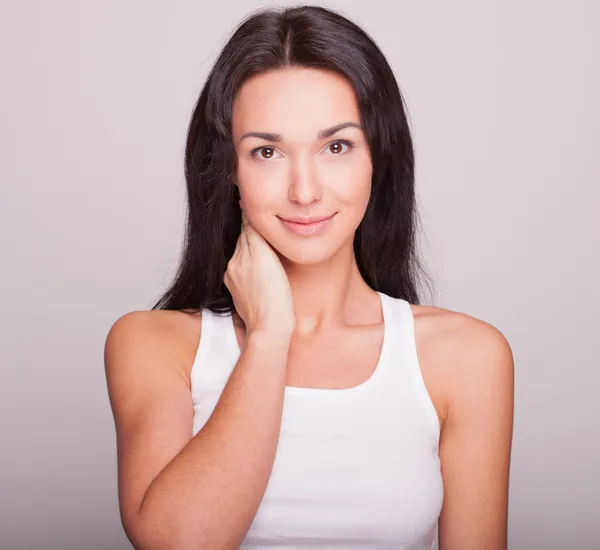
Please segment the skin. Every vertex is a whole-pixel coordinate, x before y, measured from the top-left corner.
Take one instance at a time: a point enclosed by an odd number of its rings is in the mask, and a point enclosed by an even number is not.
[[[366,140],[360,128],[346,128],[322,140],[316,137],[321,130],[345,122],[359,122],[359,113],[352,87],[340,76],[322,71],[295,69],[260,75],[246,82],[234,102],[232,127],[238,162],[236,177],[242,206],[251,224],[277,252],[290,282],[297,325],[290,343],[286,379],[287,386],[341,388],[359,385],[371,375],[381,350],[383,328],[379,297],[363,280],[357,268],[352,245],[354,233],[364,215],[370,192],[372,165]],[[439,451],[444,487],[444,500],[439,522],[439,550],[506,550],[509,469],[513,422],[514,367],[510,345],[494,326],[468,315],[438,307],[411,305],[415,321],[415,333],[419,364],[441,426]],[[123,494],[140,495],[156,475],[190,439],[193,418],[190,373],[201,332],[201,317],[176,311],[132,312],[117,322],[107,354],[126,353],[132,358],[124,363],[132,372],[130,386],[140,385],[138,403],[116,397],[124,383],[114,385],[114,400],[122,440],[139,449],[153,442],[146,452],[121,451],[121,483],[129,485]],[[317,237],[301,238],[288,232],[277,217],[309,214],[326,215],[337,212],[328,231]],[[240,138],[248,132],[281,133],[281,142],[256,137]],[[242,318],[234,317],[239,346],[244,347],[245,329]],[[132,496],[121,502],[125,516],[132,515],[138,503]],[[151,390],[155,396],[147,406],[139,404]],[[338,142],[340,138],[354,142],[354,150]],[[143,366],[143,376],[133,371]]]
[[[232,133],[237,155],[238,166],[236,178],[241,198],[241,205],[253,227],[267,240],[278,254],[290,282],[296,317],[296,334],[307,340],[331,329],[377,321],[379,298],[360,276],[353,253],[353,236],[365,213],[370,195],[372,168],[369,149],[363,132],[357,128],[346,128],[329,137],[317,140],[317,132],[343,122],[352,122],[360,126],[358,110],[351,87],[340,77],[315,71],[297,70],[269,73],[247,81],[234,101],[232,116]],[[336,213],[326,234],[309,238],[295,237],[286,230],[277,216],[328,215]],[[242,137],[248,132],[275,132],[283,136],[280,143],[255,137]],[[352,150],[338,140],[351,140],[355,146]],[[366,301],[370,312],[365,318],[360,318]]]
[[[378,358],[383,330],[378,296],[366,284],[358,271],[352,245],[354,233],[365,213],[371,189],[372,163],[367,141],[361,129],[350,126],[322,140],[315,137],[322,130],[347,121],[359,123],[359,112],[353,88],[343,77],[329,72],[298,68],[264,74],[247,81],[233,104],[232,132],[239,162],[236,176],[242,206],[254,228],[276,249],[290,281],[297,323],[289,354],[287,386],[342,388],[357,385],[369,377]],[[439,523],[439,550],[505,549],[507,545],[508,482],[513,422],[514,368],[510,345],[497,328],[469,315],[437,307],[412,305],[420,366],[441,425],[440,450],[445,497]],[[317,237],[303,238],[289,234],[276,216],[327,215],[338,212],[327,232]],[[281,134],[281,142],[254,136],[241,138],[252,131]],[[237,342],[243,347],[245,333],[242,319],[236,318]],[[335,141],[340,139],[352,141],[353,148]]]

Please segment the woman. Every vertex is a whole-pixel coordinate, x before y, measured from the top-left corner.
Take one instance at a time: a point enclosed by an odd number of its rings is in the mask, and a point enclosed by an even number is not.
[[[107,381],[117,432],[120,510],[124,528],[136,549],[381,548],[431,550],[438,525],[440,550],[505,549],[513,402],[513,360],[508,342],[494,326],[465,314],[420,304],[416,285],[422,272],[417,254],[413,148],[400,92],[387,61],[369,36],[347,18],[320,6],[261,10],[246,19],[233,34],[208,77],[190,122],[185,161],[189,211],[184,256],[174,284],[150,312],[135,311],[118,318],[108,334],[105,351]]]

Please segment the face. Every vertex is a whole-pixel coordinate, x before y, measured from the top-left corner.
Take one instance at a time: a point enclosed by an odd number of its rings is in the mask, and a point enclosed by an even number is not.
[[[232,129],[237,158],[236,182],[239,188],[242,206],[251,224],[271,245],[280,256],[294,263],[311,264],[325,261],[346,245],[352,247],[354,234],[366,211],[371,189],[372,164],[366,137],[360,127],[359,111],[354,91],[349,82],[335,73],[320,70],[296,68],[259,75],[246,81],[233,102]],[[281,219],[309,216],[332,216],[325,228],[311,235],[302,235],[293,231]],[[356,125],[330,131],[324,136],[323,131],[344,123]],[[276,134],[268,136],[245,135],[249,133]]]

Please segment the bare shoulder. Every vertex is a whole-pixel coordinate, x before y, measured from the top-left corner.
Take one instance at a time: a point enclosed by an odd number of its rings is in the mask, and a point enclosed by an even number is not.
[[[201,314],[169,310],[136,310],[124,314],[115,321],[107,334],[104,351],[106,359],[117,354],[125,358],[129,355],[133,357],[143,355],[152,356],[155,364],[161,364],[166,368],[175,369],[186,381],[189,387],[189,375],[200,337],[201,325]],[[108,365],[112,364],[111,360],[104,362]],[[142,365],[138,360],[137,364]]]
[[[423,376],[443,427],[452,403],[462,399],[469,392],[476,391],[480,384],[492,384],[499,383],[503,380],[511,383],[513,366],[512,350],[507,340],[500,330],[488,322],[465,313],[434,306],[411,304],[415,322],[415,334],[418,357]]]
[[[131,540],[135,540],[138,532],[136,528],[138,513],[145,494],[153,479],[180,451],[192,436],[193,408],[189,376],[200,330],[200,315],[174,311],[156,310],[152,311],[135,311],[124,314],[113,323],[106,338],[104,359],[108,392],[115,423],[117,446],[120,509],[124,527]]]

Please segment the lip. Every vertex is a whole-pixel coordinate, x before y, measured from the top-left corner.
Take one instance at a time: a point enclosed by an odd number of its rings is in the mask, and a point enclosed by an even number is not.
[[[327,216],[320,216],[298,217],[285,218],[279,217],[284,221],[300,224],[311,224],[323,221],[331,218],[334,214]]]
[[[307,218],[292,218],[290,219],[278,217],[286,229],[297,235],[306,236],[311,236],[322,232],[330,226],[332,218],[335,216],[335,212],[333,215],[327,217],[319,216],[321,217],[314,216]]]

